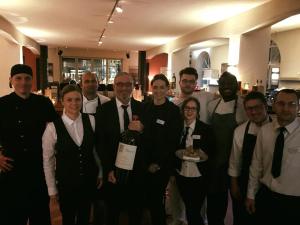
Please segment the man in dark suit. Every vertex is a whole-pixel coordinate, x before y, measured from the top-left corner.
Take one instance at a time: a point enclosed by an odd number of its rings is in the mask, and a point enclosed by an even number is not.
[[[115,174],[116,169],[115,164],[119,142],[123,131],[128,129],[140,132],[143,130],[143,126],[139,120],[132,120],[133,117],[140,118],[141,110],[141,103],[130,97],[133,89],[133,78],[128,74],[123,72],[118,74],[114,80],[114,86],[115,98],[108,102],[102,105],[101,109],[97,111],[96,118],[96,129],[97,149],[103,166],[104,188],[107,192],[108,221],[108,225],[118,225],[120,212],[124,208],[128,209],[129,223],[131,225],[139,225],[141,221],[143,192],[142,181],[144,168],[143,167],[143,158],[139,147],[137,150],[134,162],[133,170],[129,172],[128,182],[125,184],[118,183]]]

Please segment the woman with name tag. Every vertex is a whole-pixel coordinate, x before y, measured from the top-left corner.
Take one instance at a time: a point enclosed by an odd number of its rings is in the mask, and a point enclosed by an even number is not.
[[[175,167],[177,172],[176,175],[176,180],[179,191],[185,205],[187,220],[189,225],[203,225],[204,223],[200,213],[202,205],[206,195],[207,189],[207,166],[208,156],[213,149],[213,135],[210,126],[200,121],[199,118],[200,104],[196,98],[190,97],[184,101],[181,108],[184,119],[184,127],[179,148],[176,152],[176,156]]]
[[[172,171],[172,161],[174,153],[179,143],[182,126],[182,121],[179,108],[166,98],[169,87],[169,80],[162,74],[156,74],[151,82],[153,97],[153,101],[147,103],[144,107],[144,118],[142,118],[144,126],[143,138],[143,142],[142,146],[145,152],[145,158],[147,166],[147,175],[146,179],[147,183],[147,203],[150,210],[152,225],[166,225],[166,220],[165,209],[163,201],[167,184]]]

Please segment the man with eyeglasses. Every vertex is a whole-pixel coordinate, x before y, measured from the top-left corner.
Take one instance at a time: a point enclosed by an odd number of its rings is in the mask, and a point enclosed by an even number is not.
[[[256,144],[250,169],[246,206],[249,213],[256,213],[258,221],[256,224],[286,224],[293,225],[299,224],[300,218],[300,181],[299,177],[300,171],[300,119],[296,117],[299,110],[299,97],[294,89],[282,89],[276,96],[273,105],[273,109],[277,116],[272,122],[263,126],[258,134]]]
[[[187,67],[183,69],[182,69],[179,74],[180,78],[179,83],[181,91],[179,97],[175,97],[172,102],[180,107],[183,101],[189,97],[195,97],[199,102],[201,107],[200,108],[200,120],[205,123],[208,123],[208,117],[207,110],[208,102],[214,99],[214,95],[211,93],[203,91],[198,92],[194,92],[196,87],[198,78],[198,74],[196,69],[192,67]]]
[[[242,124],[235,129],[229,165],[228,173],[231,178],[231,187],[230,187],[233,205],[234,225],[247,225],[254,224],[253,220],[253,216],[249,215],[246,210],[245,206],[245,202],[247,193],[247,188],[249,176],[249,168],[251,163],[253,152],[255,146],[257,134],[259,131],[262,125],[270,122],[271,120],[267,113],[267,104],[265,96],[259,92],[251,92],[244,98],[244,106],[246,113],[248,117],[248,121]]]
[[[95,74],[89,71],[87,71],[82,75],[81,84],[82,91],[83,97],[83,101],[82,112],[85,113],[89,114],[94,115],[96,114],[97,108],[102,107],[100,106],[111,99],[103,95],[97,93],[98,87],[98,82],[97,78]]]
[[[143,180],[145,168],[143,162],[143,158],[139,147],[139,143],[137,143],[138,148],[136,152],[133,169],[130,173],[126,184],[119,184],[117,181],[115,171],[115,162],[117,154],[119,141],[121,140],[121,133],[127,129],[140,132],[144,129],[142,123],[140,122],[142,107],[141,103],[133,99],[131,96],[133,89],[133,78],[127,72],[121,72],[114,78],[114,88],[115,98],[108,102],[102,105],[96,116],[96,126],[97,152],[99,153],[103,168],[103,176],[104,182],[103,186],[105,194],[106,202],[108,209],[108,225],[118,225],[120,214],[123,209],[128,209],[129,225],[141,225],[143,194]],[[132,120],[135,116],[138,120]]]
[[[232,74],[226,71],[221,76],[218,82],[219,86],[220,98],[217,99],[210,102],[208,106],[210,121],[213,131],[216,145],[215,152],[211,155],[209,163],[210,165],[209,186],[207,198],[207,209],[208,223],[211,225],[224,225],[224,220],[226,215],[228,200],[228,195],[229,181],[228,170],[229,158],[231,150],[234,130],[237,126],[247,120],[243,104],[243,99],[237,94],[238,90],[238,83],[236,77]]]

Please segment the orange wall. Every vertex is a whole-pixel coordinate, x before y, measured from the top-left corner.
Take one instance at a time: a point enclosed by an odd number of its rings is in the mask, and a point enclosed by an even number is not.
[[[31,67],[33,72],[33,81],[32,90],[35,91],[37,90],[37,83],[36,78],[37,74],[36,67],[36,60],[37,56],[31,52],[31,50],[23,46],[23,54],[24,64],[25,64]]]
[[[154,76],[156,74],[160,73],[160,68],[163,67],[167,67],[168,61],[168,54],[164,53],[157,55],[152,58],[148,60],[149,66],[149,76]]]

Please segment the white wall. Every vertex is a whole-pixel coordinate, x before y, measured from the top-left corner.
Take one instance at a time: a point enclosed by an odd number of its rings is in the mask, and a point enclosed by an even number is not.
[[[219,72],[220,75],[221,71],[221,64],[223,63],[227,63],[228,61],[228,55],[229,45],[227,44],[228,45],[223,45],[211,48],[210,61],[211,59],[211,69],[217,69]]]
[[[1,70],[0,83],[0,96],[6,95],[12,91],[13,90],[9,88],[9,83],[10,71],[11,67],[15,64],[20,63],[20,50],[19,45],[5,39],[1,36],[0,37],[0,66]]]
[[[271,37],[275,42],[277,44],[280,51],[281,56],[280,71],[281,75],[280,73],[281,78],[286,77],[296,77],[300,78],[300,65],[299,61],[300,47],[300,29],[297,29],[293,30],[282,32],[272,34]]]
[[[175,73],[176,77],[176,91],[177,93],[180,89],[179,88],[179,74],[180,70],[184,69],[184,68],[189,66],[189,58],[190,50],[189,48],[185,48],[183,49],[182,49],[173,53],[172,56],[172,70],[171,68],[172,73]]]
[[[240,50],[238,70],[239,70],[240,79],[242,82],[242,88],[245,82],[249,83],[251,87],[256,84],[256,80],[262,80],[262,84],[266,87],[267,80],[267,76],[269,57],[269,51],[271,36],[271,31],[270,27],[266,27],[266,28],[254,31],[250,33],[242,35],[240,41]]]

